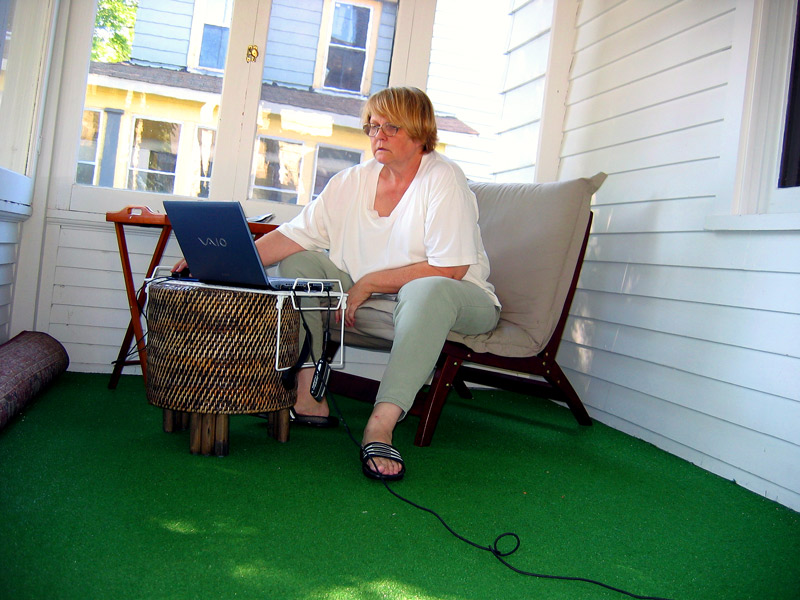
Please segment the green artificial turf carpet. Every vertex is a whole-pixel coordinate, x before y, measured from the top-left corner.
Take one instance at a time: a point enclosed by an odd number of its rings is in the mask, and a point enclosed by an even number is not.
[[[141,377],[124,376],[116,390],[107,390],[107,375],[65,373],[0,434],[0,599],[87,599],[302,598],[326,600],[614,599],[628,596],[581,581],[539,579],[513,573],[488,552],[458,541],[430,514],[402,502],[362,475],[357,450],[342,427],[335,430],[293,429],[287,445],[266,437],[266,421],[244,416],[231,417],[230,454],[224,458],[191,456],[187,432],[164,434],[161,429],[161,411],[147,404]],[[595,579],[637,594],[676,599],[800,599],[800,515],[635,439],[604,426],[580,427],[567,409],[552,403],[505,392],[481,391],[469,402],[451,395],[430,448],[413,447],[415,417],[399,425],[394,441],[407,463],[407,478],[391,487],[414,502],[434,509],[460,534],[486,547],[504,532],[515,532],[522,541],[518,551],[504,560],[524,571]],[[358,438],[370,410],[370,405],[339,397],[339,404]],[[513,546],[512,540],[504,539],[500,550]]]

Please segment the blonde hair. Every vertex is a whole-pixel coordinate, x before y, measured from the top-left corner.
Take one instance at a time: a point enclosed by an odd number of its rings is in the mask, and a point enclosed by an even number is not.
[[[373,115],[379,115],[398,127],[405,129],[410,138],[423,144],[422,152],[426,154],[433,151],[438,141],[438,135],[433,105],[428,96],[421,89],[410,87],[394,87],[384,89],[374,94],[367,100],[362,109],[362,123],[368,124]]]

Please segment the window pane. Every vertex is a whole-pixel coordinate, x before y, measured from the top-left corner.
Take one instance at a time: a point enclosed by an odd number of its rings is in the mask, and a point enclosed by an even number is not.
[[[202,129],[213,133],[217,128],[223,74],[199,70],[202,66],[223,70],[227,48],[229,23],[233,0],[186,0],[182,2],[165,2],[161,0],[99,0],[85,103],[86,109],[102,113],[97,130],[97,151],[92,179],[88,179],[84,153],[91,153],[85,122],[81,140],[81,153],[75,181],[91,185],[193,196],[207,195],[210,183],[208,176],[213,159],[214,139],[203,144],[204,159],[199,159],[201,142],[192,140],[180,145],[181,131],[192,137]]]
[[[40,91],[44,85],[46,78],[42,68],[45,64],[49,46],[51,0],[39,0],[35,3],[28,0],[0,0],[0,127],[3,143],[0,147],[0,167],[28,176],[33,175],[40,124],[38,116],[43,108],[38,100]]]
[[[97,155],[100,120],[100,113],[97,111],[90,111],[86,110],[83,114],[82,130],[78,156],[79,162],[84,162],[95,163]]]
[[[332,177],[340,171],[360,163],[362,154],[356,151],[320,146],[317,153],[317,162],[313,196],[316,198],[322,191]]]
[[[388,86],[398,3],[391,0],[358,0],[351,3],[326,0],[299,3],[295,0],[273,0],[265,52],[262,93],[257,119],[257,139],[294,141],[301,146],[304,160],[298,163],[297,186],[289,196],[291,202],[307,204],[316,193],[315,188],[328,180],[334,173],[353,162],[325,159],[325,151],[352,153],[355,161],[371,158],[369,139],[361,130],[360,111],[366,96]],[[267,195],[268,168],[264,164],[265,151],[259,141],[255,146],[257,155],[251,175],[251,198],[287,202],[287,192],[278,186]]]
[[[210,178],[212,173],[214,152],[216,139],[216,131],[205,128],[198,128],[195,149],[195,158],[196,172],[194,176],[195,183],[193,196],[205,198],[209,198],[210,184]]]
[[[357,92],[361,89],[361,85],[366,54],[362,51],[332,46],[329,51],[327,67],[328,72],[325,81],[325,87],[345,90]]]
[[[77,169],[76,182],[89,185],[93,184],[95,168],[94,164],[87,164],[79,163]]]
[[[331,44],[344,45],[364,49],[366,49],[367,39],[367,33],[369,25],[370,11],[368,8],[339,3],[337,3],[335,8],[331,38]]]
[[[204,29],[199,61],[199,66],[221,70],[224,69],[228,43],[229,32],[229,28],[205,24]]]
[[[179,137],[181,128],[179,124],[141,119],[136,119],[130,161],[130,171],[128,182],[128,189],[167,193],[173,193],[174,187]]]
[[[253,187],[253,198],[296,204],[300,185],[300,174],[302,166],[303,148],[302,144],[266,138],[259,139],[255,162],[255,175]]]

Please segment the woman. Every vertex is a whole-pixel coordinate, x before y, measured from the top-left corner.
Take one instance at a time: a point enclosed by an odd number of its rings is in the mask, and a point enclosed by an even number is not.
[[[256,242],[264,265],[279,263],[280,276],[340,279],[348,297],[344,318],[346,327],[357,324],[359,307],[373,294],[397,294],[397,307],[394,314],[395,336],[389,360],[372,413],[363,434],[361,457],[363,474],[373,478],[400,479],[406,470],[399,452],[391,445],[394,427],[410,408],[416,394],[431,373],[449,330],[476,335],[496,327],[500,305],[487,279],[489,267],[477,223],[477,204],[458,165],[434,151],[437,133],[433,107],[427,95],[415,88],[388,88],[369,97],[362,112],[365,133],[370,137],[374,159],[334,175],[320,196],[293,219]],[[314,368],[305,368],[298,375],[298,395],[293,417],[295,423],[319,426],[336,425],[326,401],[316,402],[309,392]],[[321,356],[322,316],[315,310],[305,314],[312,333],[312,354]]]

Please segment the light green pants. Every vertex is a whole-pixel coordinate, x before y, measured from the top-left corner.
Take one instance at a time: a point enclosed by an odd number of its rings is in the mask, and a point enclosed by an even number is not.
[[[394,337],[388,363],[375,402],[389,402],[397,405],[407,414],[418,391],[431,374],[447,336],[450,330],[467,335],[484,333],[496,327],[499,316],[499,310],[485,291],[472,283],[443,277],[427,277],[410,281],[399,290],[393,315]],[[279,266],[279,276],[341,280],[344,292],[354,285],[352,278],[333,264],[325,253],[304,251],[284,259]],[[317,359],[321,356],[323,321],[327,316],[326,311],[306,311],[304,315],[312,336],[312,353]],[[301,327],[301,346],[306,335]],[[356,310],[355,319],[358,324],[359,314]]]

